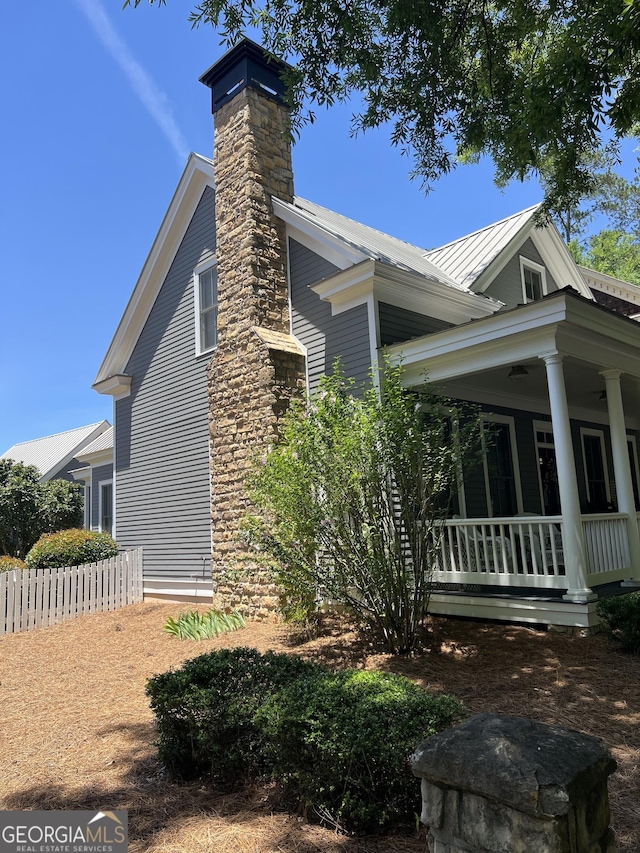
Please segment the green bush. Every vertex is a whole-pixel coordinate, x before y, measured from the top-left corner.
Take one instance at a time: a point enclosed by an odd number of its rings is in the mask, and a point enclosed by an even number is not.
[[[0,556],[0,572],[6,571],[10,571],[14,569],[23,569],[27,568],[26,563],[19,558],[6,555]]]
[[[265,737],[272,760],[274,777],[281,780],[304,808],[321,819],[349,831],[360,833],[378,832],[398,822],[413,822],[420,809],[419,786],[409,767],[409,757],[421,740],[454,724],[463,715],[463,706],[451,696],[434,697],[409,679],[389,674],[349,670],[337,672],[319,672],[285,686],[266,700],[258,711],[256,722]]]
[[[601,600],[597,606],[597,612],[604,623],[609,637],[621,643],[623,649],[636,654],[640,654],[640,592],[613,597]]]
[[[215,651],[187,661],[182,668],[155,676],[149,680],[146,690],[157,721],[160,758],[170,771],[185,778],[207,772],[218,780],[228,782],[253,777],[265,772],[263,735],[254,725],[254,717],[261,703],[280,687],[320,668],[317,664],[307,663],[299,657],[269,652],[262,656],[256,649],[242,647]]]
[[[118,546],[108,533],[75,528],[41,536],[26,556],[26,563],[28,568],[50,568],[82,565],[115,556],[118,552]]]
[[[419,785],[409,769],[408,756],[424,738],[452,725],[463,714],[463,706],[451,696],[435,697],[408,679],[387,674],[351,670],[336,673],[298,657],[242,648],[216,651],[187,662],[181,669],[153,677],[146,686],[158,727],[160,756],[169,770],[184,777],[208,772],[218,781],[239,782],[258,777],[279,782],[309,814],[353,832],[379,831],[399,822],[413,822],[420,805]]]

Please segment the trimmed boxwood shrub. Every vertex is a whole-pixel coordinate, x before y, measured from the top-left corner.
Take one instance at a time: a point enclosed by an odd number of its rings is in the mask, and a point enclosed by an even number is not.
[[[321,668],[296,656],[268,652],[263,656],[255,649],[242,647],[215,651],[189,660],[180,669],[155,676],[149,680],[146,691],[157,722],[160,758],[170,771],[185,778],[207,772],[219,781],[229,782],[255,777],[265,772],[264,736],[254,723],[255,714],[263,701],[284,685]]]
[[[6,555],[2,555],[0,558],[0,572],[6,571],[10,571],[14,569],[23,569],[27,568],[26,563],[19,558]]]
[[[117,544],[108,533],[73,528],[41,536],[26,556],[26,563],[28,568],[52,568],[81,565],[87,563],[91,563],[117,555],[118,551]]]
[[[421,741],[457,722],[463,716],[463,705],[451,696],[434,696],[407,678],[385,673],[349,670],[336,672],[321,672],[288,685],[267,699],[258,711],[256,721],[265,738],[272,759],[274,777],[283,781],[305,810],[346,830],[361,833],[380,831],[396,823],[413,822],[420,809],[420,786],[409,768],[409,757]]]
[[[412,774],[407,760],[417,745],[425,738],[455,723],[463,715],[463,705],[450,696],[435,697],[408,679],[393,675],[353,670],[336,672],[293,656],[244,648],[215,651],[187,662],[181,669],[153,677],[147,687],[158,728],[160,757],[169,770],[186,778],[204,772],[221,781],[240,782],[259,777],[281,783],[294,801],[310,815],[356,833],[379,831],[398,823],[413,823],[420,808],[419,784]]]
[[[605,626],[609,637],[621,644],[623,650],[636,654],[640,654],[640,592],[636,592],[600,600],[597,606],[597,612]]]

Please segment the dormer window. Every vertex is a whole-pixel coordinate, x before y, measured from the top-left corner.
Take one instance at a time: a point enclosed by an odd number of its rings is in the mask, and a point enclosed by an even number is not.
[[[215,263],[208,262],[207,266],[197,267],[194,275],[195,297],[196,343],[196,354],[198,355],[214,349],[217,343],[217,315],[218,311],[217,296],[217,271]]]
[[[529,303],[541,299],[547,292],[546,276],[544,267],[520,256],[520,266],[523,297],[523,303]]]

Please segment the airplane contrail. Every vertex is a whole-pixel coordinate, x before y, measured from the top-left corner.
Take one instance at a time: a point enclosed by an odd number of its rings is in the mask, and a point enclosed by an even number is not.
[[[190,151],[188,144],[176,123],[166,96],[158,87],[150,75],[135,58],[111,22],[99,0],[73,0],[91,25],[97,37],[126,76],[134,92],[157,124],[176,154],[182,167]]]

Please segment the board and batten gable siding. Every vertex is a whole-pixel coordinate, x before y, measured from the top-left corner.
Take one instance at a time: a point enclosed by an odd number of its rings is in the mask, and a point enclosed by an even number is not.
[[[385,303],[381,302],[378,305],[378,311],[380,335],[380,346],[386,346],[403,342],[452,327],[452,324],[441,320]]]
[[[101,522],[100,515],[100,500],[99,495],[101,482],[113,480],[113,467],[112,463],[92,468],[91,495],[91,530],[98,530]]]
[[[195,357],[195,338],[193,270],[200,262],[215,258],[215,225],[214,192],[208,187],[203,194],[124,372],[132,376],[130,396],[116,402],[115,435],[116,536],[120,548],[143,547],[145,577],[184,579],[202,573],[204,564],[209,577],[211,555],[207,367],[210,356]]]
[[[520,265],[520,258],[527,259],[540,266],[545,266],[544,261],[529,237],[509,261],[487,288],[485,295],[501,301],[505,304],[506,308],[511,308],[524,303]],[[545,267],[546,275],[547,293],[557,290],[558,286],[547,267]]]
[[[307,350],[307,368],[310,394],[314,392],[322,375],[330,372],[335,359],[340,357],[345,374],[354,378],[358,384],[366,382],[371,368],[371,357],[367,305],[357,306],[339,315],[332,316],[331,305],[312,291],[309,286],[340,272],[338,268],[296,241],[289,238],[289,256],[292,310],[292,332]]]

